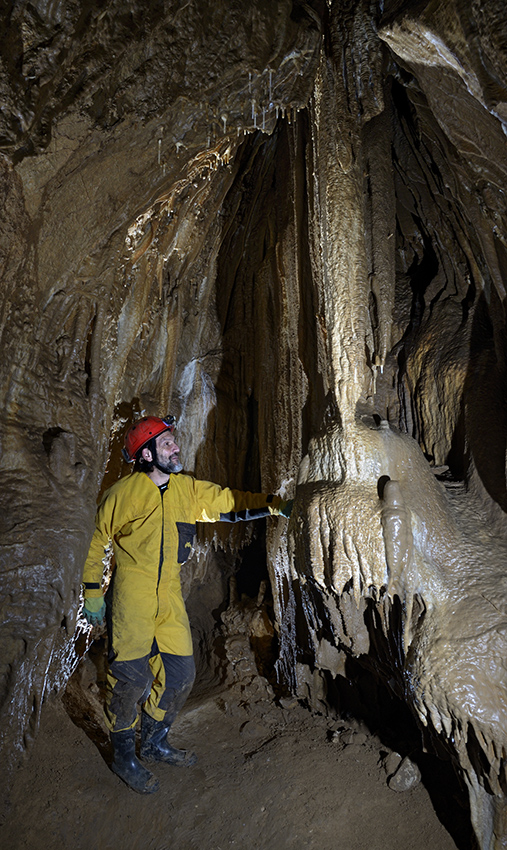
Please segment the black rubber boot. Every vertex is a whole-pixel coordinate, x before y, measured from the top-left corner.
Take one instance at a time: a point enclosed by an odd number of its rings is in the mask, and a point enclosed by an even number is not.
[[[165,720],[157,721],[143,711],[142,715],[141,738],[141,747],[140,754],[142,759],[149,762],[160,761],[171,765],[189,767],[197,762],[197,756],[192,752],[175,748],[168,743],[167,736],[170,726]]]
[[[141,794],[149,794],[158,790],[159,783],[155,776],[139,762],[135,754],[135,734],[134,729],[130,729],[110,733],[113,748],[114,758],[111,768],[113,772],[135,791]]]

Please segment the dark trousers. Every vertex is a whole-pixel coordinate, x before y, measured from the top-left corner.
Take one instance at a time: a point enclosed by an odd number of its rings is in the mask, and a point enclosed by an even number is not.
[[[145,711],[156,720],[164,721],[169,727],[183,706],[192,688],[195,678],[195,665],[193,656],[179,656],[155,651],[151,655],[128,661],[110,661],[108,676],[108,691],[105,708],[106,722],[111,731],[119,731],[135,727],[137,720],[137,705],[142,704]]]

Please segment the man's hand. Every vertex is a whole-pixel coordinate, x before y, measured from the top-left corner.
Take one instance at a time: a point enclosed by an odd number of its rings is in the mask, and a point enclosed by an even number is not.
[[[291,513],[294,501],[293,499],[281,502],[279,509],[279,514],[286,518],[290,518]]]
[[[103,597],[94,597],[96,598],[85,597],[83,611],[83,613],[88,623],[93,626],[99,625],[104,621],[106,606]]]

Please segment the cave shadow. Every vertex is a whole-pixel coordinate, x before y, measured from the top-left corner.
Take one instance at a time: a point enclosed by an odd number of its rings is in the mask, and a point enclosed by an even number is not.
[[[436,815],[455,843],[458,850],[479,850],[471,824],[468,791],[443,743],[432,739],[431,744],[434,752],[426,751],[428,734],[424,735],[407,705],[393,693],[388,683],[381,682],[371,670],[368,662],[361,656],[357,659],[348,657],[345,667],[345,675],[333,677],[326,671],[327,698],[330,705],[345,719],[361,720],[387,749],[385,756],[390,750],[408,758],[419,767],[421,780],[429,796]]]
[[[221,362],[214,382],[216,397],[215,407],[205,413],[204,437],[196,453],[195,474],[239,489],[257,491],[261,489],[261,470],[266,481],[266,454],[275,451],[289,452],[293,445],[292,432],[300,429],[301,453],[305,454],[311,436],[318,434],[324,419],[331,414],[331,390],[327,395],[321,365],[321,328],[314,319],[320,308],[314,281],[309,232],[309,218],[306,155],[312,144],[307,112],[302,109],[297,116],[298,152],[293,151],[294,129],[281,117],[272,135],[254,134],[242,143],[236,155],[238,173],[223,202],[223,233],[216,263],[215,302],[221,342]],[[293,426],[291,409],[275,418],[278,432],[283,428],[283,438],[265,425],[274,412],[284,407],[278,387],[283,369],[287,368],[281,343],[287,308],[287,294],[280,273],[279,246],[283,245],[287,228],[292,226],[296,214],[299,312],[294,328],[297,332],[297,353],[305,373],[307,384],[300,422]],[[292,186],[295,172],[297,187]]]
[[[507,513],[506,460],[507,438],[507,378],[505,367],[507,360],[507,346],[503,321],[504,309],[496,290],[492,287],[489,300],[484,292],[479,297],[473,316],[470,340],[470,355],[464,390],[464,407],[465,431],[471,459],[483,485],[490,497]]]
[[[467,447],[467,441],[465,417],[465,402],[463,396],[460,402],[460,411],[454,428],[449,451],[446,457],[446,463],[449,469],[449,474],[452,481],[464,481],[470,464],[470,452]],[[440,477],[445,478],[445,474]]]
[[[396,596],[389,613],[390,628],[387,637],[383,630],[377,603],[371,599],[366,600],[363,618],[369,637],[370,652],[354,657],[345,646],[338,645],[339,649],[347,653],[343,675],[335,675],[329,670],[320,670],[325,683],[326,701],[330,709],[344,719],[354,719],[362,722],[380,741],[390,751],[398,752],[402,757],[407,757],[419,767],[423,784],[428,793],[436,815],[455,843],[458,850],[479,850],[472,826],[468,790],[460,774],[453,750],[436,730],[423,727],[410,707],[410,699],[404,674],[405,665],[401,639],[403,620],[402,604]],[[318,624],[317,638],[324,637],[337,646],[328,612],[316,586],[306,600],[305,618],[311,608],[310,616],[313,625]]]
[[[89,739],[95,746],[106,764],[111,767],[113,759],[112,747],[109,736],[104,727],[102,718],[105,699],[107,663],[107,648],[108,642],[106,634],[101,634],[99,626],[96,636],[83,651],[78,653],[81,657],[78,666],[70,678],[62,695],[62,703],[69,718],[76,727],[82,730]]]

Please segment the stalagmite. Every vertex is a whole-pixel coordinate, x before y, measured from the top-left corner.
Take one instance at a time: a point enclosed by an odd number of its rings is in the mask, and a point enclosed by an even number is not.
[[[404,505],[403,498],[399,482],[390,480],[385,483],[383,497],[385,506],[382,510],[382,524],[386,553],[386,558],[389,576],[388,581],[389,595],[402,597],[404,578],[403,573],[410,568],[412,557],[413,542],[410,513]]]

